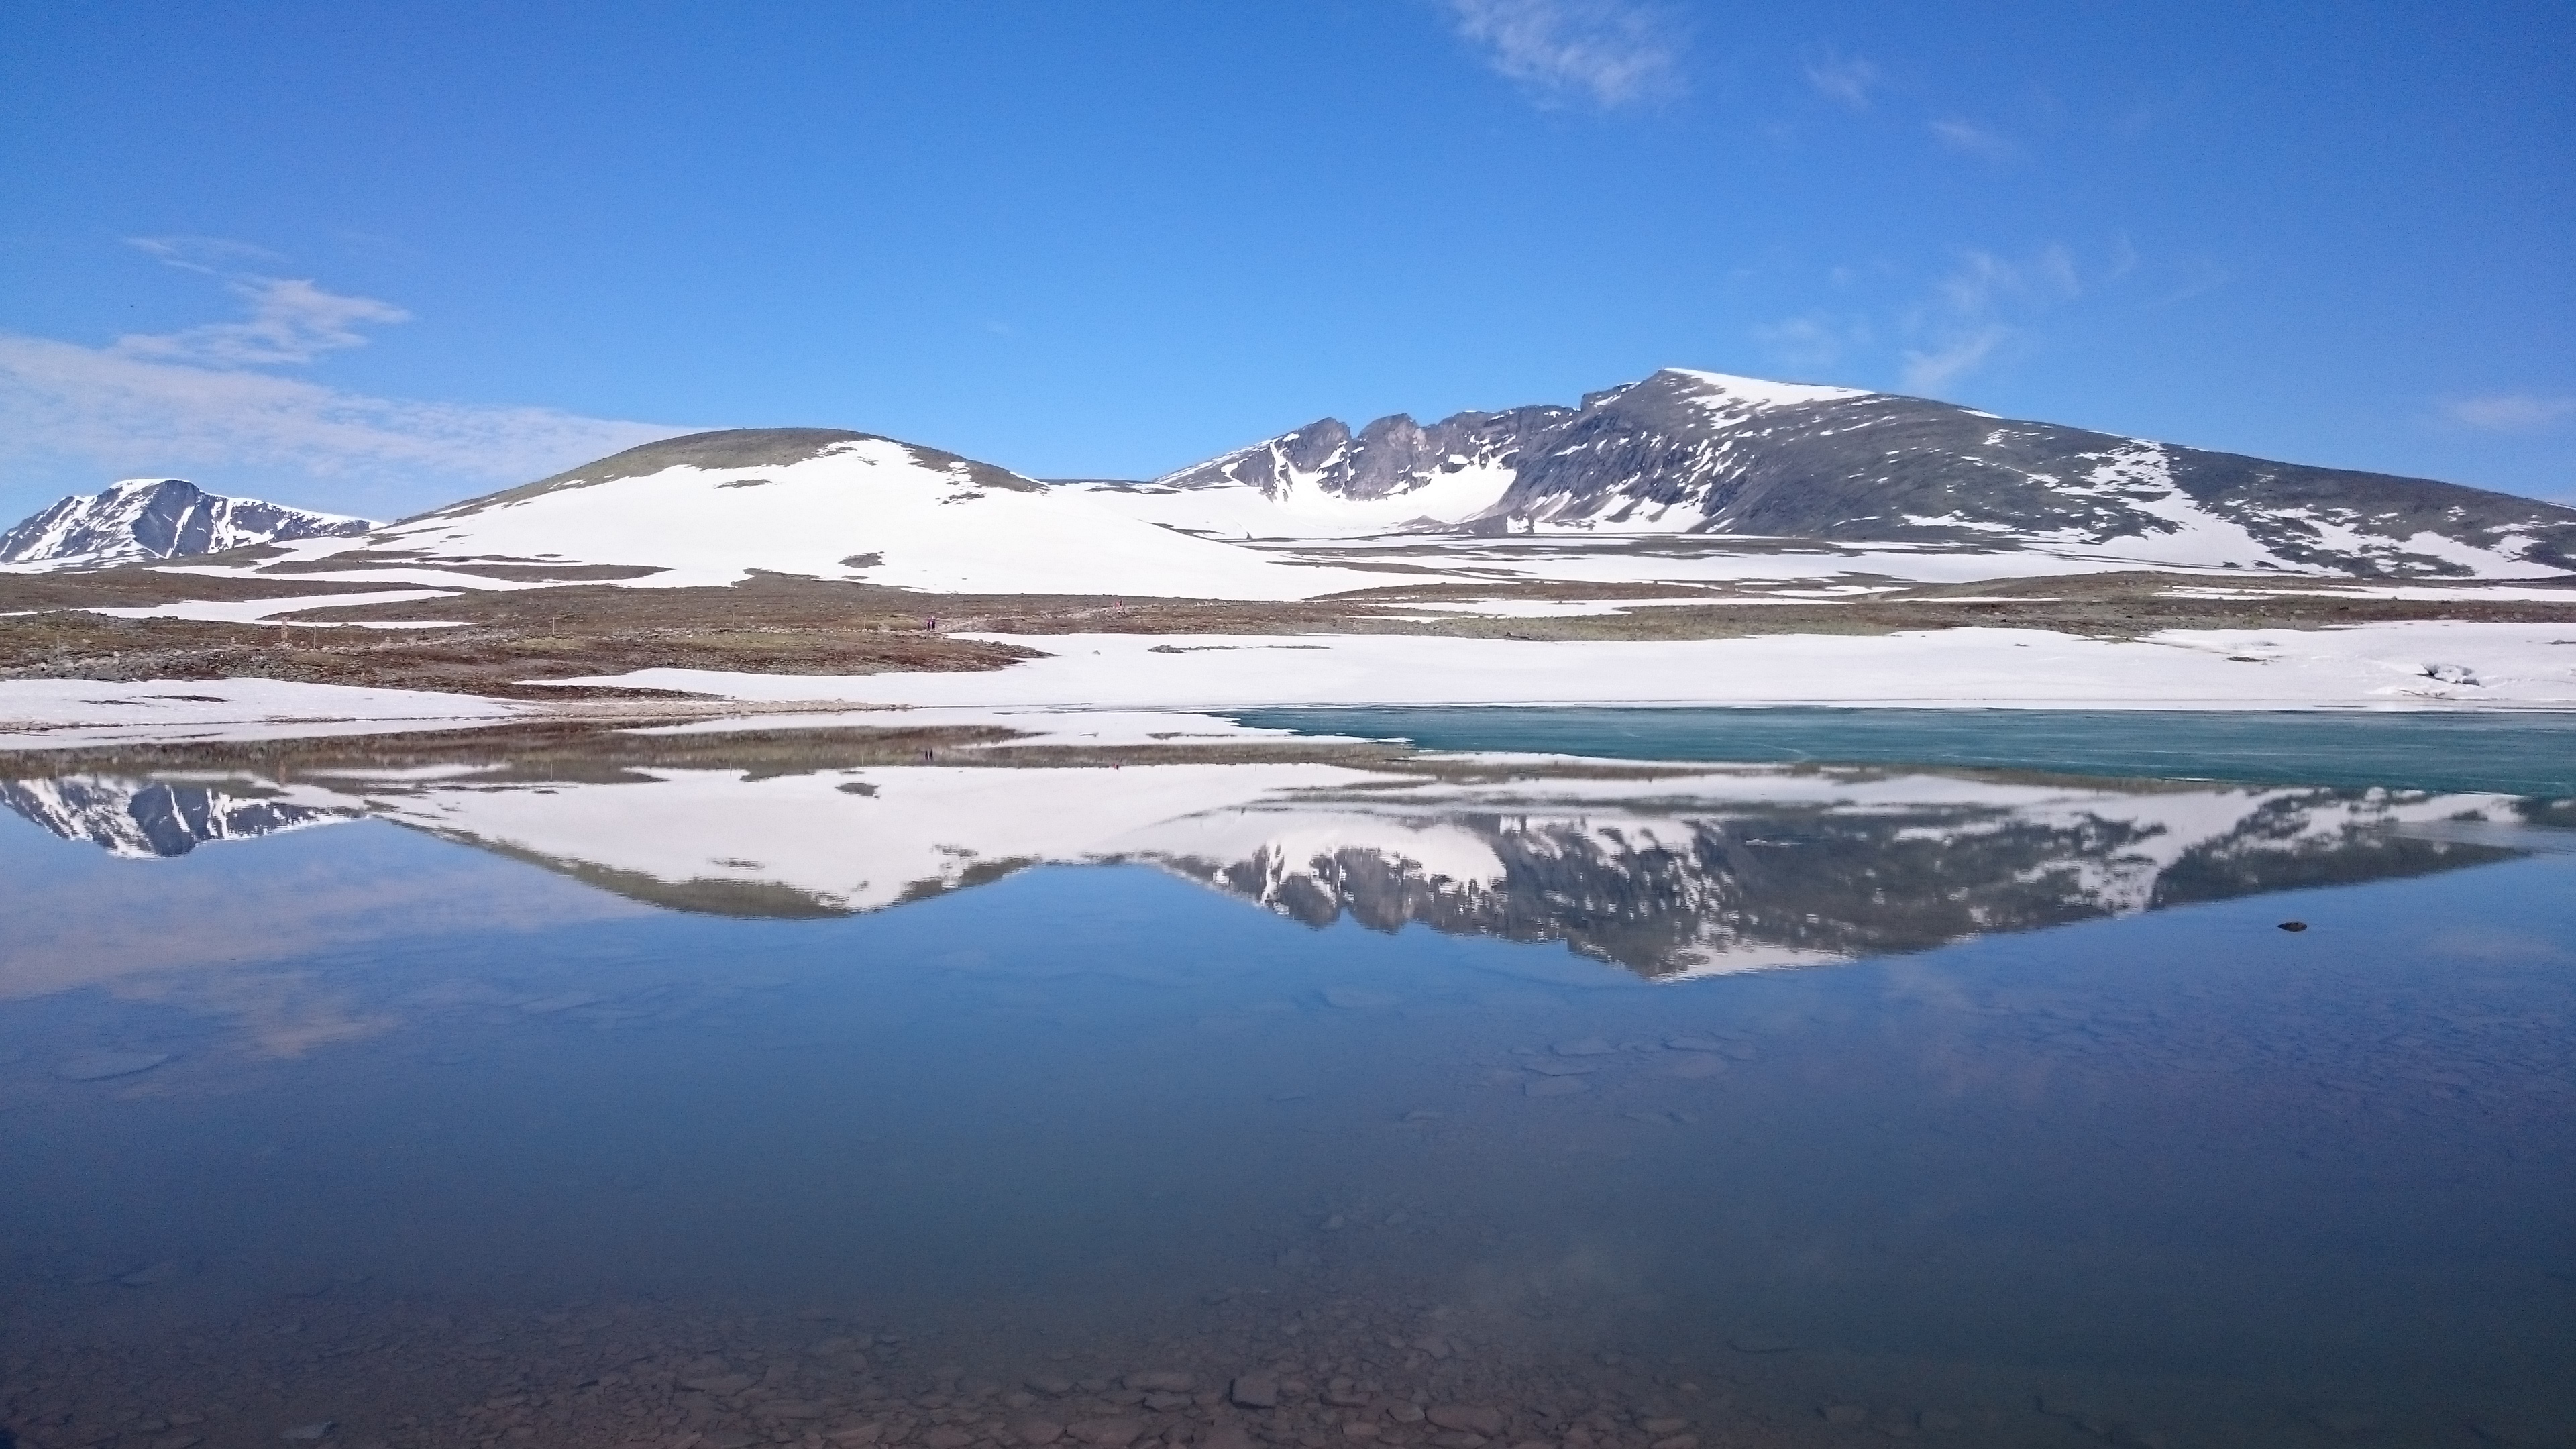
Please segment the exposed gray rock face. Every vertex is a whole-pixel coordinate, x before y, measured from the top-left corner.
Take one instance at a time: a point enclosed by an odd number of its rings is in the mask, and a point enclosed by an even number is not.
[[[142,562],[206,554],[249,545],[314,537],[362,535],[378,526],[368,520],[290,508],[258,500],[213,495],[181,479],[137,479],[120,482],[98,494],[67,497],[0,535],[0,562],[78,565]]]
[[[2110,547],[2182,564],[2319,569],[2374,575],[2456,575],[2576,569],[2576,509],[2430,480],[2268,461],[1995,416],[1932,400],[1668,369],[1635,383],[1586,396],[1581,406],[1462,413],[1426,428],[1399,414],[1358,431],[1332,418],[1157,480],[1164,487],[1252,486],[1273,497],[1292,483],[1358,500],[1416,487],[1439,472],[1475,466],[1509,470],[1509,485],[1476,514],[1417,525],[1496,534],[1537,528],[1797,537],[1841,541],[1991,541],[1996,546]]]
[[[1165,487],[1251,486],[1276,499],[1302,481],[1344,499],[1374,499],[1407,493],[1440,476],[1473,467],[1517,466],[1523,441],[1573,416],[1573,409],[1535,405],[1498,413],[1462,412],[1425,428],[1404,414],[1376,419],[1355,435],[1338,419],[1326,418],[1300,429],[1155,481]]]

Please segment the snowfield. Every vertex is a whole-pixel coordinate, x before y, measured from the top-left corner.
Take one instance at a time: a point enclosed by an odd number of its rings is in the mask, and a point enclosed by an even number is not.
[[[1135,710],[1191,710],[1300,705],[1625,705],[2281,709],[2576,708],[2576,626],[2437,621],[2306,631],[2281,629],[2168,631],[2133,641],[2109,641],[2037,630],[1969,627],[1873,636],[1784,635],[1677,641],[1527,641],[1396,635],[976,635],[1048,653],[996,672],[789,677],[660,669],[571,681],[696,691],[749,700],[843,699],[876,705]]]
[[[54,749],[140,742],[231,741],[370,734],[504,721],[527,713],[527,706],[462,694],[307,683],[256,678],[216,680],[169,680],[114,682],[69,679],[0,680],[0,749]]]
[[[834,445],[798,463],[744,467],[673,466],[650,474],[495,503],[461,505],[377,531],[365,541],[370,557],[409,561],[406,582],[465,588],[492,587],[492,580],[438,570],[440,564],[521,563],[647,567],[662,571],[616,583],[655,588],[730,585],[762,572],[851,580],[934,592],[1160,596],[1244,600],[1292,600],[1388,583],[1386,575],[1280,560],[1124,516],[1068,489],[982,487],[961,469],[940,466],[898,441],[870,439]],[[345,553],[349,540],[319,540],[284,546],[298,565]],[[303,574],[319,579],[376,579],[383,575],[371,569]]]

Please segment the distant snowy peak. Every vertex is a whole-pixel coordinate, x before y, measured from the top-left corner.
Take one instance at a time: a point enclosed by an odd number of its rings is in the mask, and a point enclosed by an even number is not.
[[[1331,418],[1136,488],[1101,491],[1115,507],[1166,526],[1262,536],[1327,536],[1396,531],[1684,533],[1980,545],[2098,553],[2147,566],[2260,568],[2302,572],[2494,577],[2576,569],[2576,510],[2442,482],[2268,461],[1989,415],[1938,401],[1668,367],[1640,381],[1586,395],[1579,406],[1462,413],[1426,427],[1398,414],[1353,432]]]
[[[243,546],[308,538],[361,535],[378,526],[365,519],[294,509],[258,500],[211,495],[185,479],[124,479],[98,494],[68,496],[0,535],[0,563],[70,566],[153,561],[206,554]]]

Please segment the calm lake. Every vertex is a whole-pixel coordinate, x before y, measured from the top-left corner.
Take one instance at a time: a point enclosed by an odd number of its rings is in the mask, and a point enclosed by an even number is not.
[[[796,761],[570,757],[0,780],[0,1419],[23,1445],[905,1445],[1719,1449],[1727,1445],[2576,1444],[2576,731],[2562,718],[2112,719],[1759,712],[1348,711],[1250,722],[1467,749],[1750,763],[1548,770],[1493,762],[1005,768],[872,764],[821,734]]]

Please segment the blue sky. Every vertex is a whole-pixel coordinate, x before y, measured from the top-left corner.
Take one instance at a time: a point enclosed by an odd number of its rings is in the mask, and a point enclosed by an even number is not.
[[[2205,447],[2430,476],[2576,502],[2576,7],[2549,3],[1745,4],[1647,0],[1370,0],[760,4],[102,4],[13,5],[0,15],[0,516],[121,476],[165,473],[291,502],[390,516],[536,476],[663,430],[736,425],[837,425],[890,434],[1051,476],[1147,476],[1312,420],[1559,401],[1671,364],[1860,385]]]

